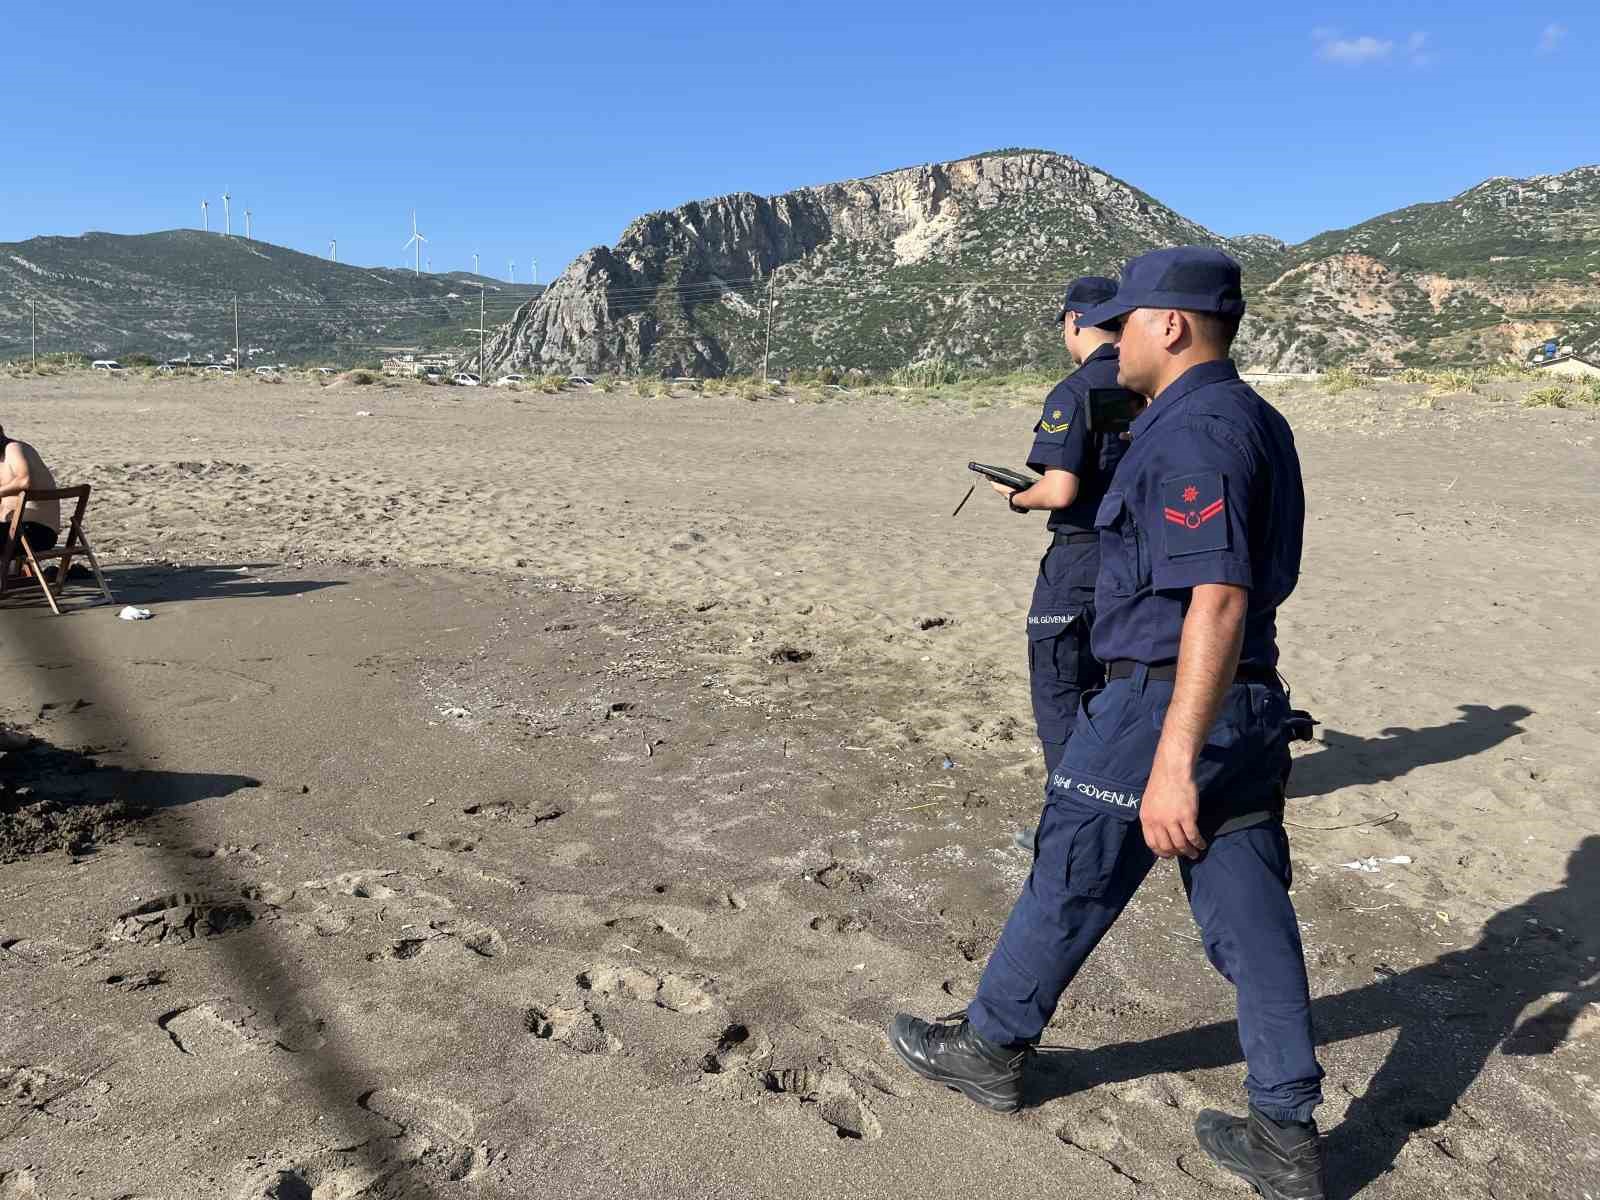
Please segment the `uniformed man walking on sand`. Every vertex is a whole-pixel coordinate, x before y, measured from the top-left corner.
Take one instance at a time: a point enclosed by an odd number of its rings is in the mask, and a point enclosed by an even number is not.
[[[1036,725],[1048,775],[1058,765],[1075,721],[1080,693],[1102,685],[1101,668],[1089,649],[1094,612],[1094,590],[1101,557],[1093,519],[1127,443],[1117,435],[1092,435],[1086,413],[1089,390],[1116,388],[1118,364],[1116,321],[1111,328],[1082,327],[1078,317],[1115,295],[1115,281],[1087,275],[1069,283],[1057,319],[1063,328],[1063,342],[1078,369],[1048,392],[1026,464],[1044,477],[1022,492],[997,483],[991,485],[1018,510],[1048,509],[1047,527],[1052,538],[1040,562],[1027,620],[1030,684]]]
[[[1094,518],[1102,542],[1092,649],[1106,665],[1108,684],[1082,706],[1062,760],[1049,779],[1033,867],[967,1011],[934,1024],[901,1013],[890,1026],[890,1043],[910,1068],[995,1110],[1019,1108],[1025,1065],[1068,984],[1159,858],[1176,858],[1208,959],[1235,987],[1250,1109],[1246,1119],[1203,1110],[1195,1128],[1201,1146],[1221,1165],[1251,1182],[1269,1200],[1325,1200],[1324,1150],[1312,1115],[1321,1098],[1302,948],[1289,890],[1291,871],[1282,813],[1289,762],[1286,697],[1276,676],[1275,613],[1296,584],[1301,552],[1305,500],[1297,454],[1287,422],[1240,380],[1228,353],[1245,309],[1237,263],[1215,250],[1181,246],[1129,261],[1114,299],[1081,315],[1080,327],[1123,320],[1119,383],[1153,399],[1131,428],[1131,443]]]

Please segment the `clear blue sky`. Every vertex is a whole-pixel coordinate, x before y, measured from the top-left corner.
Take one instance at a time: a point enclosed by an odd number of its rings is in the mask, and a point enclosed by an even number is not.
[[[223,187],[233,192],[236,230],[248,205],[257,237],[321,254],[337,236],[341,261],[397,266],[414,206],[436,270],[469,267],[478,248],[485,272],[503,276],[513,256],[522,282],[537,254],[542,281],[588,245],[611,242],[633,215],[736,189],[770,193],[1008,145],[1049,147],[1104,168],[1221,233],[1268,232],[1293,241],[1416,201],[1444,198],[1489,176],[1552,172],[1600,160],[1600,12],[1591,0],[1428,3],[1085,5],[814,0],[813,4],[699,3],[375,4],[296,0],[244,5],[156,3],[6,4],[0,87],[7,124],[0,157],[0,241],[95,230],[139,232],[197,224],[203,195],[218,227]]]

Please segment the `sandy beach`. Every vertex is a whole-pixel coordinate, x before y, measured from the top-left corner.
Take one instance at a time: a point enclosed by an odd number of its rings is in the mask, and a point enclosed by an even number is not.
[[[0,423],[41,450],[63,484],[95,485],[89,527],[119,602],[151,608],[154,620],[122,623],[80,588],[66,618],[25,596],[0,600],[5,722],[35,739],[0,764],[0,1198],[355,1197],[1246,1196],[1203,1158],[1189,1131],[1199,1108],[1243,1105],[1231,991],[1205,962],[1174,869],[1161,867],[1062,1003],[1021,1114],[993,1116],[902,1071],[880,1033],[897,1009],[936,1015],[963,1007],[1029,863],[1009,837],[1038,811],[1043,768],[1029,720],[1023,619],[1044,529],[981,492],[952,520],[972,459],[1020,465],[1038,397],[791,392],[767,398],[108,378],[0,378]],[[1600,826],[1600,665],[1590,645],[1597,593],[1600,410],[1525,408],[1523,382],[1452,395],[1392,382],[1330,396],[1300,382],[1267,391],[1295,427],[1310,500],[1304,577],[1281,617],[1282,673],[1322,726],[1298,750],[1288,815],[1328,1098],[1320,1113],[1339,1197],[1594,1197],[1600,1188]]]

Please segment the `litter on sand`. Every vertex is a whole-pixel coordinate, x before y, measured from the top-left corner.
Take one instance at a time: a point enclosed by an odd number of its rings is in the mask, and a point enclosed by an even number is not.
[[[153,615],[150,610],[131,606],[124,606],[117,615],[119,619],[129,621],[152,619]]]
[[[1340,864],[1343,868],[1366,873],[1377,873],[1382,865],[1408,865],[1412,863],[1412,857],[1405,855],[1398,855],[1389,857],[1377,857],[1371,856]]]

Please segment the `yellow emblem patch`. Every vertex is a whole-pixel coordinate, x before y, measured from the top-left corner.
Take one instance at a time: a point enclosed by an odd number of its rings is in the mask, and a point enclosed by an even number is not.
[[[1041,420],[1040,425],[1041,430],[1048,433],[1056,433],[1068,431],[1071,421],[1061,421],[1062,411],[1057,409],[1050,412],[1051,420]]]

